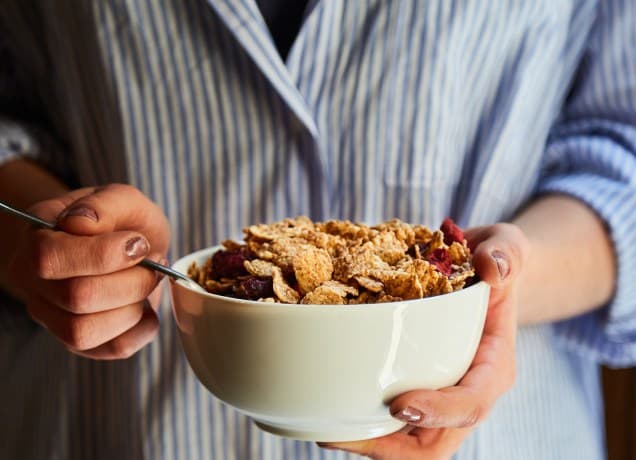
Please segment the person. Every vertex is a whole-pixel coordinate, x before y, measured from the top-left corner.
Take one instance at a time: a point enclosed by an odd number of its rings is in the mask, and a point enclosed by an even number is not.
[[[2,458],[243,459],[445,458],[470,459],[602,459],[604,444],[599,365],[628,366],[636,362],[636,295],[633,279],[636,251],[636,5],[630,0],[502,2],[392,1],[349,2],[334,0],[308,1],[295,21],[288,2],[209,0],[50,2],[7,0],[0,6],[0,110],[0,198],[54,223],[68,233],[35,229],[8,216],[0,215],[0,276],[2,287],[0,354],[2,401],[0,444]],[[436,391],[413,390],[389,403],[392,415],[409,423],[408,430],[362,442],[317,445],[274,436],[258,429],[244,416],[212,397],[196,380],[181,351],[163,284],[155,274],[136,265],[143,256],[162,263],[229,238],[240,238],[242,227],[298,215],[324,220],[334,218],[376,223],[392,217],[433,226],[449,215],[466,229],[479,275],[493,287],[485,331],[473,364],[458,385]]]

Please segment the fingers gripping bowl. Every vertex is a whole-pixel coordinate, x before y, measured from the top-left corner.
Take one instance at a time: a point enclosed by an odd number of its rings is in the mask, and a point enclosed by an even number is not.
[[[379,294],[365,297],[370,303],[356,303],[350,290],[339,305],[291,304],[259,301],[196,291],[172,280],[170,286],[174,313],[182,344],[191,367],[199,379],[216,397],[252,418],[261,428],[276,434],[298,439],[316,441],[346,441],[376,437],[399,430],[404,425],[390,416],[387,403],[397,395],[413,389],[436,389],[456,384],[469,367],[479,343],[487,309],[489,289],[485,283],[478,282],[442,295],[402,300],[378,301]],[[219,249],[220,245],[185,256],[172,267],[185,272],[194,264],[203,267]]]

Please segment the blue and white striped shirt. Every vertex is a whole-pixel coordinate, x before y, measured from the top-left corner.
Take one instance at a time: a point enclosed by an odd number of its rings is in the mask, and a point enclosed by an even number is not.
[[[606,222],[618,255],[618,286],[611,306],[562,323],[521,328],[518,337],[518,380],[513,390],[501,398],[490,417],[471,434],[457,454],[457,459],[599,459],[605,457],[598,364],[629,365],[636,363],[636,127],[636,5],[633,0],[483,0],[310,1],[298,36],[285,61],[281,61],[254,0],[126,0],[74,1],[3,0],[0,10],[3,64],[0,68],[0,99],[5,115],[0,122],[0,161],[31,156],[74,185],[102,184],[116,181],[133,183],[163,208],[173,228],[172,258],[239,235],[245,225],[304,214],[316,219],[345,218],[372,223],[394,217],[435,226],[449,214],[465,227],[505,220],[537,193],[562,192],[586,201]],[[11,459],[346,459],[354,456],[265,434],[238,413],[212,397],[195,379],[180,348],[168,304],[163,306],[159,337],[131,359],[118,362],[95,362],[69,354],[47,332],[33,325],[7,298],[0,310],[0,457]]]

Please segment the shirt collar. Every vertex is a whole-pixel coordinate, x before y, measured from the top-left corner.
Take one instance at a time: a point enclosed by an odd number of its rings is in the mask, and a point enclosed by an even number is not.
[[[254,0],[207,0],[217,13],[226,26],[290,108],[316,140],[318,134],[317,126],[309,106],[295,85],[271,38],[264,20]]]

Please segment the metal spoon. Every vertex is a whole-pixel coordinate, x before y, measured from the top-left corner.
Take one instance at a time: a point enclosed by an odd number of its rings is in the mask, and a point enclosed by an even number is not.
[[[160,272],[173,278],[175,281],[184,283],[188,287],[202,292],[206,292],[199,284],[186,275],[170,268],[145,258],[139,262],[139,265]],[[0,210],[21,218],[31,223],[40,228],[62,231],[55,226],[55,225],[23,211],[15,208],[1,201],[0,202]]]

